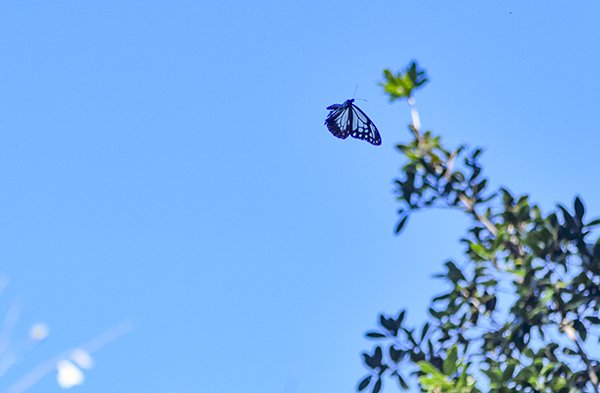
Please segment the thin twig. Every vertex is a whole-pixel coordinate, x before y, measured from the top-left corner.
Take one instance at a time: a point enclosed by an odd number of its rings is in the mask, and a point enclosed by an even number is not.
[[[9,309],[6,314],[4,320],[2,328],[0,331],[0,355],[4,354],[8,347],[8,343],[10,342],[10,338],[18,321],[21,311],[22,307],[21,302],[17,300],[13,300],[10,305]]]
[[[495,238],[497,235],[497,229],[493,223],[486,217],[475,211],[473,204],[469,198],[463,193],[459,193],[459,199],[468,212],[472,213],[486,228]],[[423,141],[420,132],[421,123],[419,113],[415,105],[415,101],[413,97],[409,97],[407,101],[410,108],[412,122],[410,128],[417,140],[419,146],[421,146]],[[452,167],[454,163],[454,157],[452,157],[446,171],[445,177],[449,178],[451,177]]]
[[[578,354],[586,366],[590,380],[590,381],[594,387],[596,392],[600,392],[600,386],[598,377],[595,371],[592,363],[588,357],[584,349],[580,343],[576,335],[575,330],[572,325],[572,320],[570,323],[567,319],[565,310],[561,310],[561,314],[563,315],[563,320],[560,325],[561,330],[566,333],[567,337],[576,345]]]
[[[56,368],[56,363],[67,357],[76,349],[81,349],[91,354],[97,351],[118,338],[130,332],[133,328],[132,322],[123,322],[107,330],[85,343],[62,353],[42,362],[35,367],[28,373],[10,386],[5,393],[23,393]]]
[[[461,202],[465,206],[466,210],[474,215],[477,219],[477,220],[481,222],[491,234],[495,237],[497,236],[497,229],[493,223],[486,217],[482,215],[475,210],[472,202],[463,192],[458,195]]]

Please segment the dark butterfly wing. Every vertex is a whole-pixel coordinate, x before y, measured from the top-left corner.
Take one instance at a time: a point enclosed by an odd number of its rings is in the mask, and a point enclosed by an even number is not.
[[[362,110],[353,104],[350,104],[350,110],[352,113],[351,118],[352,122],[350,135],[354,138],[364,140],[374,145],[381,145],[381,137],[376,126]]]
[[[328,107],[327,109],[332,109],[325,121],[325,124],[331,133],[338,138],[342,139],[346,139],[350,135],[352,122],[350,118],[351,113],[350,105],[345,104],[335,104]]]
[[[353,104],[353,100],[348,100],[342,104],[335,104],[328,107],[331,111],[324,123],[330,132],[335,136],[341,139],[346,139],[349,135],[357,139],[365,140],[374,145],[381,145],[381,137],[375,125],[362,110]]]

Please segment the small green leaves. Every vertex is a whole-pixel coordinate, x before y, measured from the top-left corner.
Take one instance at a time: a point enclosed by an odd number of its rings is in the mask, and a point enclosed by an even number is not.
[[[426,389],[426,391],[431,392],[444,392],[448,389],[452,388],[453,384],[450,379],[439,370],[435,366],[429,362],[425,361],[419,361],[417,364],[421,370],[422,374],[419,378],[419,381],[422,387]]]
[[[416,63],[412,62],[404,71],[394,74],[388,69],[384,70],[384,75],[385,81],[380,84],[388,95],[391,101],[398,99],[408,98],[412,97],[413,91],[423,86],[428,80],[424,70],[420,69]]]
[[[426,316],[418,326],[407,326],[404,311],[397,315],[380,315],[377,328],[365,334],[378,344],[371,354],[362,355],[371,374],[360,381],[358,390],[379,393],[384,375],[396,379],[403,390],[409,388],[404,377],[411,375],[419,378],[417,390],[430,393],[479,393],[483,390],[490,393],[532,391],[550,393],[578,393],[598,388],[599,362],[597,354],[586,352],[585,346],[597,346],[600,321],[600,235],[600,218],[586,220],[586,205],[578,195],[569,207],[559,205],[547,213],[526,194],[513,194],[506,188],[492,189],[480,162],[483,150],[446,146],[438,135],[411,124],[409,128],[412,139],[397,146],[402,162],[399,175],[394,181],[394,193],[399,204],[396,233],[402,232],[413,212],[438,208],[449,208],[464,213],[472,223],[461,240],[466,245],[462,256],[446,262],[442,272],[433,277],[443,278],[440,294],[432,299]],[[385,69],[383,86],[390,100],[406,99],[412,107],[414,92],[427,82],[426,74],[414,63],[397,74]],[[402,299],[408,305],[413,299]]]

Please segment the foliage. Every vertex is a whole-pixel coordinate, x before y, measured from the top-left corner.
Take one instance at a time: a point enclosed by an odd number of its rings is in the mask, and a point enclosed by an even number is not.
[[[416,62],[412,62],[403,72],[399,72],[394,75],[390,70],[386,69],[384,71],[385,82],[380,84],[389,96],[391,101],[398,99],[408,98],[412,97],[414,90],[423,86],[428,80],[424,71],[419,69]]]
[[[525,195],[514,195],[505,188],[490,191],[480,163],[481,149],[468,150],[463,146],[451,149],[443,144],[441,138],[428,131],[422,133],[413,115],[411,142],[397,146],[405,161],[395,185],[395,192],[401,206],[397,233],[404,228],[410,215],[416,211],[436,207],[453,208],[469,216],[473,223],[462,240],[465,246],[463,261],[445,261],[443,273],[437,275],[449,288],[431,301],[430,316],[418,329],[407,325],[405,310],[394,316],[379,315],[379,327],[365,335],[376,342],[373,352],[362,354],[369,374],[359,382],[358,390],[379,393],[386,377],[392,377],[404,390],[416,382],[423,392],[554,392],[567,393],[599,391],[600,362],[591,355],[590,346],[598,348],[600,296],[600,240],[591,238],[600,221],[586,218],[584,204],[577,196],[571,208],[560,205],[546,214]],[[391,99],[406,98],[414,111],[413,89],[428,79],[414,62],[405,72],[394,75],[386,70],[384,88]],[[401,81],[412,81],[412,86]]]

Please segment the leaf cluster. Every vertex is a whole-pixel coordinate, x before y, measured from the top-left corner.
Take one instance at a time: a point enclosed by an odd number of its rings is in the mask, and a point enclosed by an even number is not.
[[[401,388],[407,389],[415,382],[423,392],[557,392],[562,393],[599,392],[600,362],[590,349],[600,344],[600,239],[593,233],[600,223],[600,219],[587,219],[584,202],[577,196],[570,208],[560,205],[546,214],[525,195],[514,195],[506,188],[490,190],[480,160],[482,149],[469,150],[464,145],[453,149],[445,147],[440,138],[429,131],[422,133],[410,125],[413,138],[409,143],[397,146],[405,161],[395,182],[395,193],[400,204],[397,232],[401,232],[411,215],[420,210],[438,207],[454,209],[473,219],[462,240],[465,246],[462,261],[446,261],[442,272],[435,276],[444,282],[447,289],[432,300],[427,321],[417,328],[406,324],[404,310],[395,316],[381,315],[376,329],[365,335],[376,342],[373,351],[362,355],[369,373],[359,382],[358,390],[379,393],[386,377],[395,379]]]
[[[428,82],[425,71],[419,68],[416,62],[412,62],[406,69],[395,74],[386,68],[383,73],[385,81],[380,84],[388,95],[391,101],[412,97],[414,91],[424,85]]]

